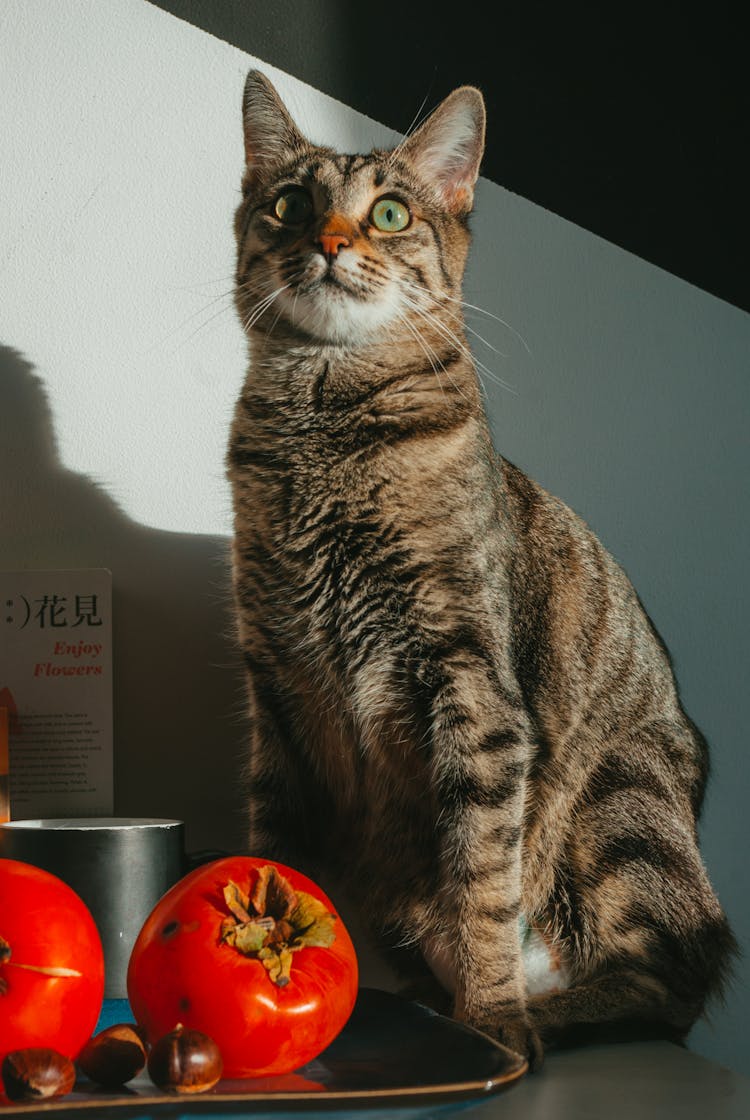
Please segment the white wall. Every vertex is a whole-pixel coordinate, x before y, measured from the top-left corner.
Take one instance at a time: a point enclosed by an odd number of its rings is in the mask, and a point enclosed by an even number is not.
[[[184,817],[191,846],[237,847],[242,839],[241,761],[243,749],[241,680],[231,640],[226,560],[231,514],[223,462],[229,414],[244,371],[246,349],[231,305],[232,221],[242,162],[239,103],[246,70],[256,62],[275,79],[301,125],[314,139],[357,150],[393,140],[387,130],[291,78],[139,0],[5,0],[0,17],[0,561],[4,568],[105,565],[113,570],[115,597],[116,812]],[[584,515],[628,570],[674,656],[686,706],[713,744],[714,776],[702,830],[708,868],[741,938],[750,931],[744,858],[748,846],[747,659],[747,420],[750,317],[484,180],[480,183],[466,298],[506,322],[478,315],[469,321],[498,352],[476,340],[476,354],[489,368],[485,387],[498,448]],[[748,1068],[746,963],[728,1007],[693,1035],[695,1047],[737,1068]]]

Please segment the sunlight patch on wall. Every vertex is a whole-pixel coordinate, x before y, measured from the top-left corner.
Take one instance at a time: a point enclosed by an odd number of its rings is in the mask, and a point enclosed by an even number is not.
[[[310,133],[324,142],[356,131],[352,111],[240,51],[139,0],[104,5],[93,0],[62,0],[54,5],[35,3],[14,6],[4,16],[2,40],[14,45],[3,60],[3,118],[12,124],[3,162],[4,217],[0,231],[0,272],[3,288],[0,341],[20,351],[42,379],[50,399],[59,453],[65,467],[100,482],[131,518],[152,527],[199,533],[230,533],[230,504],[224,476],[225,446],[232,408],[246,365],[246,345],[231,298],[234,252],[232,222],[242,170],[241,95],[247,68],[257,64],[272,76]]]

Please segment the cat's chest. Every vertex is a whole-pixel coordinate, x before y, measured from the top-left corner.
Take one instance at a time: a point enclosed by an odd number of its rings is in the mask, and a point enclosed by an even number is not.
[[[344,454],[337,434],[317,429],[312,422],[287,431],[272,441],[252,436],[252,451],[233,473],[236,529],[277,578],[280,589],[315,583],[332,588],[346,583],[346,576],[361,564],[379,560],[375,554],[387,548],[389,540],[409,532],[409,516],[399,498],[398,462],[370,449],[369,454]]]
[[[478,460],[464,431],[393,440],[368,438],[354,415],[326,424],[303,412],[270,435],[261,428],[251,428],[241,437],[250,448],[243,451],[233,472],[237,528],[253,534],[278,561],[307,562],[324,554],[332,567],[355,565],[361,556],[372,557],[377,547],[388,549],[396,539],[412,549],[437,556],[445,545],[466,544],[471,536],[481,539],[492,511],[485,464]]]
[[[401,648],[410,635],[440,630],[454,605],[459,614],[491,611],[493,594],[486,577],[494,555],[497,529],[487,464],[480,452],[476,426],[468,424],[390,441],[358,439],[363,417],[344,412],[333,421],[296,401],[283,413],[254,401],[237,415],[232,466],[238,542],[236,552],[240,585],[258,590],[243,597],[249,613],[257,609],[287,664],[300,665],[314,676],[319,666],[345,680],[344,694],[351,695],[351,675],[363,659],[382,678],[389,674],[380,661],[388,648]]]

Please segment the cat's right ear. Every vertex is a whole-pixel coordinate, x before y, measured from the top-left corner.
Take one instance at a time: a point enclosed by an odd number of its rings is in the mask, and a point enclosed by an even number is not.
[[[483,97],[476,87],[462,86],[450,93],[418,129],[404,140],[397,151],[410,158],[423,178],[437,190],[444,205],[454,214],[465,214],[472,208],[474,189],[484,148],[485,130],[485,110]]]
[[[259,70],[252,70],[248,73],[244,89],[242,108],[245,154],[248,173],[252,181],[263,177],[264,171],[289,159],[290,154],[306,145],[306,141],[296,126],[272,83]]]

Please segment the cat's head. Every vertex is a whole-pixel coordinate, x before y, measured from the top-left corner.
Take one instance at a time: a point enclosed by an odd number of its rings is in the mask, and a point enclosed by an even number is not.
[[[448,96],[416,131],[392,151],[374,151],[366,155],[342,155],[308,141],[298,129],[270,81],[258,71],[250,71],[244,90],[243,113],[246,160],[242,200],[234,220],[237,240],[237,304],[244,327],[269,332],[280,321],[299,334],[326,343],[356,347],[376,340],[394,343],[439,320],[455,323],[459,310],[460,287],[469,243],[467,220],[484,145],[485,112],[482,96],[474,87],[461,87]]]

